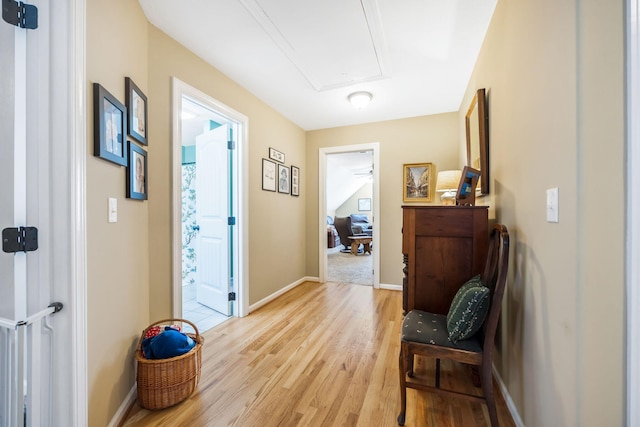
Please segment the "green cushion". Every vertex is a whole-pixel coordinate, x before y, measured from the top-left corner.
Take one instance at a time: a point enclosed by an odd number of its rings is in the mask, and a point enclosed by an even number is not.
[[[488,288],[483,285],[479,276],[475,276],[462,286],[458,291],[454,297],[447,315],[447,328],[450,340],[455,343],[458,341],[472,337],[480,328],[488,312],[490,292]]]

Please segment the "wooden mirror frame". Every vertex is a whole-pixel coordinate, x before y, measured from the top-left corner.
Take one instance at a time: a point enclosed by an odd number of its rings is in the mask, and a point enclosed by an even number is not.
[[[488,149],[489,140],[488,123],[485,89],[478,89],[470,105],[465,117],[466,133],[467,155],[467,165],[473,168],[479,169],[481,173],[480,186],[480,193],[483,195],[489,194],[489,172]],[[479,160],[478,164],[474,164],[472,158],[472,150],[474,147],[479,155]],[[477,123],[471,119],[475,112],[477,112]]]

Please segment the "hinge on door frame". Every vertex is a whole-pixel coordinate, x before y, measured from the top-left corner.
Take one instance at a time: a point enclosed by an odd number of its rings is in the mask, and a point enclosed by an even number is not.
[[[228,297],[228,301],[235,301],[236,299],[236,293],[234,292],[229,292]]]
[[[2,230],[2,250],[7,253],[27,252],[38,250],[38,229],[35,227],[19,227],[17,228],[6,228]]]
[[[235,150],[235,141],[233,140],[228,140],[228,150]]]
[[[7,0],[2,0],[2,18],[8,23],[21,28],[30,29],[36,29],[38,26],[38,10],[36,6],[27,4],[21,1]]]
[[[231,226],[236,225],[236,217],[232,216],[233,217],[228,217],[228,225]]]

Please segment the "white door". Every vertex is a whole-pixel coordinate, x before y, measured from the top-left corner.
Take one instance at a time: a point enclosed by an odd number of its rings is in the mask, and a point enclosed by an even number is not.
[[[230,282],[229,255],[230,251],[229,238],[229,165],[227,143],[229,132],[228,126],[224,125],[196,137],[196,223],[199,229],[196,239],[196,301],[226,315],[230,315],[230,304],[229,300]]]

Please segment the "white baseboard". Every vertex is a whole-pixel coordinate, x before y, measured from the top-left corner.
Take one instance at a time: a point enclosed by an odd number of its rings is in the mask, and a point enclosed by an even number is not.
[[[511,397],[504,383],[494,364],[493,367],[493,375],[496,380],[501,391],[506,404],[508,408],[514,422],[517,427],[525,427],[525,426]]]
[[[249,313],[254,311],[270,302],[292,289],[305,282],[309,281],[314,282],[318,282],[320,279],[312,277],[306,276],[286,286],[278,291],[255,303],[249,306]]]
[[[402,285],[388,284],[382,284],[382,282],[379,286],[380,289],[393,290],[398,291],[402,291]]]
[[[129,392],[120,406],[112,418],[110,422],[107,427],[116,427],[120,425],[124,421],[124,417],[126,416],[127,412],[134,402],[137,396],[137,388],[135,382],[133,386]]]

